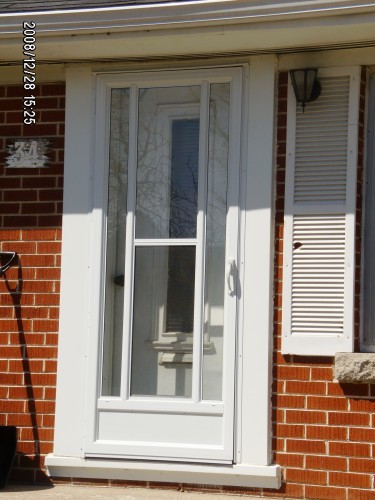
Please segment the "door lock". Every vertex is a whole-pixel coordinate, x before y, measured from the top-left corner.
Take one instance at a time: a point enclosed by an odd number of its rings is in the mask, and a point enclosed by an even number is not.
[[[118,286],[124,287],[124,274],[122,274],[114,277],[114,283]]]

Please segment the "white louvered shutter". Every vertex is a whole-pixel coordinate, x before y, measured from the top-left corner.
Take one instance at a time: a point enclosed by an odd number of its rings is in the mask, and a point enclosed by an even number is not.
[[[284,233],[282,353],[287,354],[314,355],[333,355],[337,352],[349,352],[353,350],[355,243],[356,181],[357,159],[360,68],[321,69],[317,72],[322,89],[320,97],[314,102],[307,104],[303,114],[300,104],[296,106],[293,90],[289,83],[288,100],[287,148]]]

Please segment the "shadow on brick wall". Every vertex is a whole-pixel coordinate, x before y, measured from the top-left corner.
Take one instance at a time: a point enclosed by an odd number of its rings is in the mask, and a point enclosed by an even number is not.
[[[17,276],[16,280],[9,281],[5,272],[3,276],[5,280],[6,287],[12,300],[17,324],[19,342],[20,354],[22,362],[22,368],[27,399],[26,398],[27,412],[31,420],[31,427],[34,449],[32,454],[36,458],[40,456],[40,442],[34,391],[31,375],[31,370],[25,333],[22,316],[22,307],[21,303],[23,283],[22,270],[22,264],[18,255],[15,264],[17,268]],[[30,470],[36,465],[33,460],[18,452],[17,463],[27,467],[27,462]],[[41,470],[41,476],[38,481],[51,482],[46,474]]]
[[[27,125],[23,119],[23,104],[24,90],[22,85],[0,85],[0,176],[2,188],[0,192],[0,251],[16,251],[19,257],[17,265],[6,272],[6,280],[0,277],[0,425],[16,426],[18,431],[17,457],[9,481],[20,483],[49,483],[44,464],[45,456],[52,451],[53,445],[59,309],[60,265],[63,185],[65,90],[64,83],[39,83],[33,94],[36,99],[36,124]],[[41,139],[48,142],[47,160],[43,168],[23,168],[9,164],[10,147],[20,139]]]

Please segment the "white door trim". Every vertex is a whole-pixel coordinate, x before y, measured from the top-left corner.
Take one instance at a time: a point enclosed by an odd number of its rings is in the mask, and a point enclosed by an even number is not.
[[[201,380],[202,350],[200,346],[203,333],[202,309],[204,288],[205,244],[207,194],[206,190],[208,161],[209,111],[209,84],[226,83],[231,85],[229,123],[230,136],[228,163],[228,177],[226,254],[237,257],[239,212],[238,206],[241,99],[241,67],[206,70],[195,69],[186,71],[121,74],[101,74],[97,76],[96,138],[95,142],[94,193],[93,205],[102,209],[95,211],[92,227],[91,267],[92,271],[91,311],[104,311],[105,251],[108,187],[108,148],[109,138],[103,135],[109,128],[109,101],[112,88],[130,88],[130,98],[128,192],[127,202],[128,206],[125,268],[124,313],[121,397],[116,408],[116,398],[109,398],[112,405],[103,404],[108,398],[100,397],[100,371],[103,318],[100,312],[92,316],[88,362],[87,412],[86,423],[85,456],[118,456],[199,461],[232,462],[233,458],[234,378],[236,334],[236,295],[230,296],[225,291],[225,308],[223,376],[223,397],[222,412],[217,411],[217,402],[212,403],[213,413],[205,401],[201,402]],[[193,83],[201,86],[198,209],[196,246],[195,308],[194,329],[193,390],[190,405],[186,404],[189,400],[171,404],[161,398],[130,396],[130,378],[132,323],[135,249],[144,243],[134,235],[136,203],[137,130],[138,123],[136,110],[139,90],[144,88],[177,87],[187,87]],[[177,420],[186,424],[186,413],[190,413],[190,422],[196,431],[188,433],[180,430]],[[158,431],[158,438],[144,430],[138,435],[136,431],[142,421],[144,429],[150,429],[150,420]],[[173,244],[173,240],[148,240],[153,247]],[[100,409],[96,408],[90,398],[100,401]],[[121,412],[124,416],[123,421],[119,421]],[[191,433],[191,443],[186,437]],[[186,405],[191,411],[185,412]]]
[[[249,58],[250,72],[245,67],[243,101],[244,119],[242,123],[243,143],[241,174],[241,246],[238,271],[242,286],[238,309],[239,327],[239,341],[237,357],[237,414],[235,426],[236,438],[236,465],[230,468],[231,482],[227,483],[225,477],[228,466],[211,466],[205,469],[213,484],[230,484],[260,486],[263,477],[263,487],[276,487],[280,484],[279,468],[271,465],[271,424],[270,420],[272,331],[273,223],[273,179],[275,72],[275,58],[271,56]],[[89,309],[89,297],[95,295],[98,284],[92,280],[91,248],[92,228],[100,217],[103,207],[93,206],[92,177],[93,152],[92,118],[95,107],[94,100],[93,71],[91,67],[71,68],[67,70],[66,149],[64,204],[62,284],[56,419],[54,452],[45,460],[53,475],[90,477],[90,466],[101,463],[102,476],[96,471],[96,477],[109,477],[105,461],[82,460],[84,453],[84,443],[87,426],[86,416],[96,411],[84,404],[89,381],[86,361],[91,342],[91,325],[97,321],[99,304]],[[125,478],[129,476],[120,461],[117,473]],[[143,462],[143,471],[154,470],[151,462]],[[184,465],[171,464],[168,469],[181,471]],[[246,472],[246,485],[239,472],[239,468]],[[186,466],[185,482],[189,482],[189,466]],[[269,482],[269,476],[273,477],[273,486]]]

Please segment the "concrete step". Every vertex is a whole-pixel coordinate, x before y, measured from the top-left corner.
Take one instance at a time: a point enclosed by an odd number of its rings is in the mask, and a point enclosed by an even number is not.
[[[170,490],[165,490],[154,488],[128,487],[124,488],[120,487],[116,487],[81,485],[66,485],[44,486],[18,485],[7,485],[4,489],[0,490],[0,498],[4,497],[4,500],[45,500],[52,499],[56,500],[75,499],[106,500],[112,499],[131,500],[147,499],[156,500],[216,500],[233,499],[246,496],[250,500],[261,500],[261,497],[249,495],[243,495],[239,492],[230,494],[203,492],[193,492]],[[267,500],[271,500],[269,496]]]

